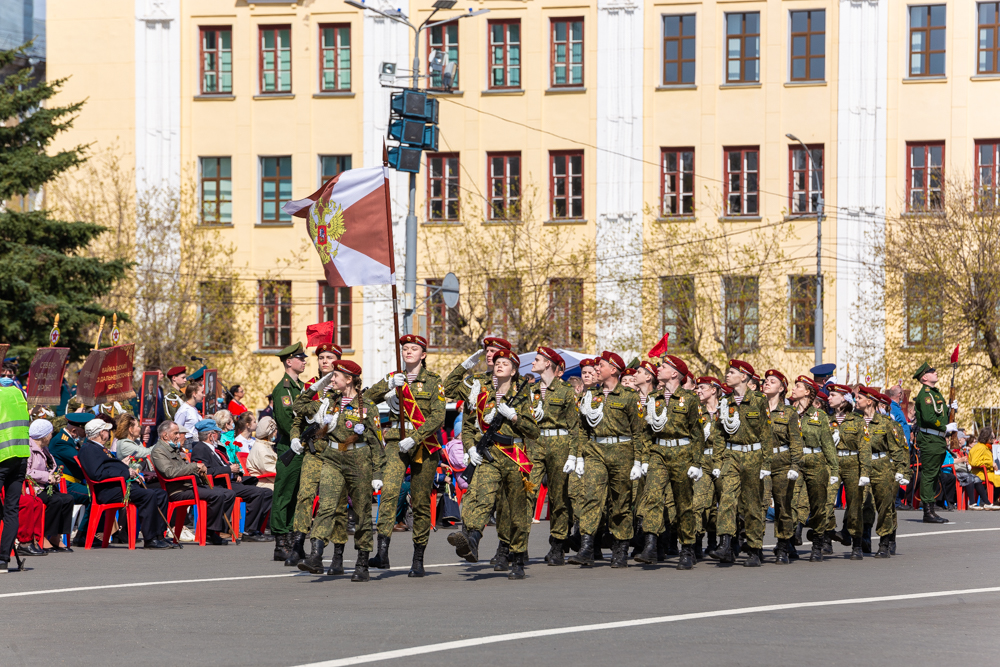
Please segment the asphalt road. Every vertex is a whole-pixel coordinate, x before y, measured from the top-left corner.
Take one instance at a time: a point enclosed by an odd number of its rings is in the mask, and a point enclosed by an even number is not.
[[[627,570],[546,567],[540,560],[547,550],[547,523],[533,526],[527,580],[509,581],[486,563],[458,563],[443,528],[433,534],[427,553],[427,578],[406,578],[411,552],[410,533],[395,534],[391,551],[393,570],[374,572],[370,584],[294,572],[270,560],[271,544],[248,544],[154,552],[116,547],[26,559],[30,570],[0,577],[0,665],[175,665],[182,664],[295,666],[317,663],[410,665],[583,665],[627,663],[630,667],[669,663],[692,665],[832,665],[863,660],[925,665],[993,659],[1000,620],[1000,583],[996,557],[1000,540],[1000,512],[945,512],[951,523],[939,526],[920,523],[920,512],[901,512],[897,557],[849,562],[846,547],[835,545],[836,556],[819,565],[802,560],[784,567],[769,562],[757,570],[702,561],[691,572],[677,572],[672,562],[652,568],[631,564]],[[488,560],[497,544],[492,527],[483,539],[483,552]],[[772,524],[764,543],[772,543]]]

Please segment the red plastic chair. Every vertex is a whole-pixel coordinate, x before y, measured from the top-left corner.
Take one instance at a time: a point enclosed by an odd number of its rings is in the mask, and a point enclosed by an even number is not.
[[[232,523],[232,530],[238,533],[240,532],[240,526],[241,510],[243,502],[239,496],[236,496],[233,504]],[[214,488],[216,477],[224,479],[226,488],[232,490],[231,480],[228,474],[221,474],[214,476],[208,476],[209,486]],[[233,540],[238,539],[242,533],[239,535],[231,535]]]
[[[248,459],[249,454],[244,452],[237,452],[237,456],[240,464],[245,474],[246,474],[247,470],[246,463]]]
[[[169,524],[175,510],[180,510],[174,519],[174,536],[179,536],[183,530],[187,515],[187,507],[196,507],[195,539],[199,545],[205,546],[207,539],[207,501],[201,500],[198,492],[197,477],[193,475],[187,475],[174,478],[167,478],[157,469],[157,478],[162,489],[168,492],[167,524]],[[181,482],[189,481],[192,485],[194,498],[185,500],[169,500],[169,491],[166,483]]]
[[[37,496],[37,493],[32,483],[27,479],[23,482],[22,491],[22,495],[26,494],[32,496]],[[44,534],[45,517],[46,507],[43,502],[42,508],[41,519],[43,527],[43,532]],[[43,540],[48,536],[43,534]]]
[[[137,519],[136,508],[134,504],[116,503],[102,504],[97,501],[96,487],[100,484],[107,484],[120,483],[123,501],[126,493],[126,480],[123,476],[95,482],[88,477],[81,464],[78,457],[73,457],[83,473],[89,490],[91,501],[91,506],[85,542],[85,550],[91,548],[101,516],[105,515],[102,543],[102,548],[106,548],[110,540],[115,518],[118,510],[125,509],[127,523],[129,549],[134,551],[136,542]],[[115,510],[113,514],[105,514],[111,510]]]

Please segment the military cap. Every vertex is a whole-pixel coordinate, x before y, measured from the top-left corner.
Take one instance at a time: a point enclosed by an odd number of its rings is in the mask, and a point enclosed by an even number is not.
[[[96,417],[92,412],[74,412],[65,414],[67,422],[72,425],[79,426],[83,426]]]
[[[169,369],[166,374],[169,379],[178,375],[186,373],[186,366],[176,366]]]
[[[342,349],[340,346],[333,343],[324,343],[316,346],[315,355],[318,357],[321,353],[328,352],[335,354],[338,358],[342,357]]]
[[[732,359],[729,364],[731,368],[734,368],[752,378],[756,376],[753,366],[747,362],[736,359]]]
[[[498,359],[507,358],[512,362],[516,369],[520,366],[520,362],[519,358],[517,354],[508,349],[500,349],[495,353],[494,358],[494,364]]]
[[[892,399],[886,394],[878,391],[878,401],[882,403],[883,405],[887,406],[891,405]]]
[[[196,423],[194,427],[197,432],[207,432],[214,431],[221,432],[221,428],[219,427],[214,419],[202,419]]]
[[[722,389],[723,393],[725,396],[729,396],[733,394],[734,390],[733,388],[728,386],[728,385],[723,384]]]
[[[828,403],[829,395],[827,391],[821,388],[816,391],[816,397],[820,399],[824,403]]]
[[[349,360],[339,360],[334,362],[333,369],[355,376],[360,376],[362,372],[362,368],[356,362]]]
[[[776,377],[782,384],[784,388],[788,389],[788,382],[786,377],[779,371],[775,369],[770,369],[765,372],[765,378]]]
[[[685,381],[689,380],[694,383],[695,382],[695,378],[692,373],[689,370],[685,375]]]
[[[490,347],[496,347],[510,351],[512,347],[511,343],[503,338],[495,337],[486,337],[483,341],[483,348]]]
[[[935,371],[935,369],[930,366],[929,362],[925,360],[916,371],[912,376],[914,380],[920,381],[924,374]]]
[[[874,388],[860,385],[858,387],[858,392],[868,398],[878,401],[879,399],[880,393],[876,390]]]
[[[428,342],[424,337],[414,334],[407,334],[399,338],[400,346],[410,343],[419,345],[426,350],[428,346]]]
[[[639,367],[645,370],[653,376],[654,380],[658,374],[658,370],[656,366],[651,362],[647,360],[640,361]]]
[[[678,371],[682,376],[686,377],[689,373],[688,367],[684,361],[678,357],[670,354],[665,354],[663,357],[663,362]]]
[[[852,390],[850,386],[841,384],[830,384],[826,387],[829,394],[835,392],[849,396],[852,395]]]
[[[614,366],[620,371],[625,369],[626,365],[621,356],[613,352],[605,350],[601,354],[600,359],[601,359]]]
[[[565,365],[563,358],[554,349],[547,347],[541,346],[537,348],[537,353],[553,362],[555,364],[560,367]]]
[[[585,358],[580,361],[579,365],[581,368],[586,367],[595,367],[597,360],[593,358]]]
[[[712,386],[719,389],[722,389],[724,385],[721,381],[713,376],[703,376],[696,379],[696,384],[704,384]]]
[[[276,353],[277,356],[283,361],[293,356],[305,359],[306,355],[303,349],[301,342],[297,342],[292,344]]]
[[[627,368],[621,373],[621,377],[627,377],[636,375],[638,368]]]
[[[206,369],[207,368],[203,366],[187,377],[188,381],[193,382],[197,382],[202,380]]]
[[[824,379],[832,376],[836,369],[836,363],[828,363],[826,364],[822,364],[812,367],[809,371],[817,382],[822,378]]]
[[[817,392],[822,388],[812,379],[805,375],[801,375],[796,378],[796,382],[801,382],[807,386],[812,388],[812,389]]]

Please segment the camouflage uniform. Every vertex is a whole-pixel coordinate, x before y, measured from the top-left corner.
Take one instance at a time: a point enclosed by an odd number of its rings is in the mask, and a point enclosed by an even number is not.
[[[838,424],[835,419],[831,421],[831,428],[840,436],[836,446],[841,481],[836,484],[828,486],[827,511],[827,524],[830,530],[836,526],[834,507],[841,482],[844,486],[846,492],[845,525],[850,535],[860,537],[862,533],[863,494],[859,484],[859,477],[871,477],[872,464],[871,451],[871,440],[868,433],[868,427],[860,413],[850,411],[842,423]]]
[[[801,476],[802,472],[803,438],[797,411],[791,406],[782,404],[770,412],[775,445],[772,450],[771,491],[774,501],[775,513],[774,532],[777,539],[786,540],[791,539],[794,529],[794,523],[792,515],[792,498],[794,490],[794,482],[788,479],[788,471],[793,470]]]
[[[703,431],[705,435],[704,449],[701,459],[701,467],[705,473],[702,478],[694,483],[695,530],[698,534],[706,532],[715,534],[718,511],[718,505],[723,489],[723,482],[721,476],[717,479],[711,474],[714,466],[714,458],[715,452],[725,447],[722,429],[718,419],[718,412],[713,414],[702,408]]]
[[[323,460],[320,456],[329,445],[327,438],[316,438],[312,444],[317,453],[312,453],[304,443],[298,491],[293,520],[293,531],[308,535],[313,519],[312,513],[314,500],[319,492]],[[315,419],[322,402],[316,400],[316,391],[307,389],[296,398],[292,406],[294,414],[290,435],[291,439],[300,438],[301,434]],[[336,544],[347,544],[347,494],[345,489],[339,501],[331,541]],[[325,396],[329,400],[326,414],[332,414],[340,398],[340,394],[328,390]],[[317,418],[323,420],[322,415]]]
[[[164,412],[168,420],[173,420],[176,413],[183,401],[183,394],[176,391],[177,390],[172,390],[164,394]]]
[[[894,477],[897,472],[906,475],[908,467],[908,453],[902,443],[902,438],[897,436],[897,429],[902,430],[890,416],[877,413],[868,425],[871,441],[872,466],[870,490],[878,520],[876,531],[880,537],[885,537],[895,532],[897,525],[895,503],[898,487]]]
[[[406,436],[414,439],[417,444],[406,453],[399,451],[400,434],[398,413],[391,411],[389,427],[383,433],[386,445],[386,464],[382,479],[384,485],[382,489],[383,502],[389,501],[391,506],[379,513],[377,532],[384,537],[391,537],[395,519],[394,504],[399,495],[407,467],[411,470],[410,492],[413,515],[413,543],[426,546],[431,531],[430,500],[435,475],[440,459],[439,451],[428,454],[428,444],[439,446],[438,433],[445,419],[445,392],[439,375],[427,370],[425,366],[421,365],[414,380],[409,383],[412,394],[425,419],[424,425],[414,430],[412,424],[407,423]],[[376,405],[386,400],[385,395],[389,390],[389,380],[395,374],[391,373],[367,390],[365,397]]]
[[[291,463],[286,466],[281,460],[281,456],[290,448],[290,433],[294,416],[292,405],[303,389],[301,381],[293,379],[286,372],[272,392],[273,404],[273,415],[277,428],[275,443],[275,452],[278,457],[276,464],[276,472],[270,521],[272,533],[279,536],[288,533],[292,530],[296,500],[298,495],[300,474],[303,458],[302,454],[294,456]]]
[[[533,448],[531,477],[533,494],[529,495],[528,511],[531,518],[543,474],[548,478],[547,498],[550,510],[550,534],[553,539],[564,540],[569,536],[571,508],[568,482],[573,473],[564,473],[563,469],[580,436],[580,418],[573,387],[556,376],[546,389],[544,401],[541,396],[540,385],[535,385],[539,389],[532,393],[531,407],[540,431],[538,438],[529,441],[529,453]]]
[[[799,425],[802,433],[803,445],[803,453],[801,467],[802,476],[797,481],[796,490],[799,495],[795,507],[796,521],[805,524],[817,534],[822,535],[828,530],[833,529],[833,525],[828,524],[826,512],[829,478],[840,476],[839,463],[832,437],[829,419],[825,413],[817,408],[810,406],[799,417]]]

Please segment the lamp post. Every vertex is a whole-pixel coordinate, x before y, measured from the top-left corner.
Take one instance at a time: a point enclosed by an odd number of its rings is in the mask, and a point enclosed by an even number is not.
[[[489,12],[488,9],[472,11],[439,21],[430,22],[434,15],[441,9],[451,9],[457,4],[457,0],[436,0],[432,6],[434,11],[418,26],[413,25],[400,10],[383,11],[357,0],[344,0],[346,4],[359,9],[371,11],[400,24],[408,27],[414,32],[414,50],[411,77],[411,85],[413,89],[419,89],[420,68],[420,35],[423,30]],[[417,220],[415,211],[417,178],[417,173],[409,173],[409,192],[408,211],[406,219],[405,280],[404,285],[404,333],[413,333],[413,317],[415,309],[416,296]]]
[[[815,349],[815,365],[823,364],[823,286],[821,252],[822,242],[822,224],[824,217],[824,199],[822,193],[822,187],[810,149],[803,141],[793,134],[787,132],[786,137],[798,143],[805,152],[812,176],[817,179],[816,190],[819,194],[817,202],[817,230],[816,235],[817,239],[816,256],[816,296],[814,341]]]

